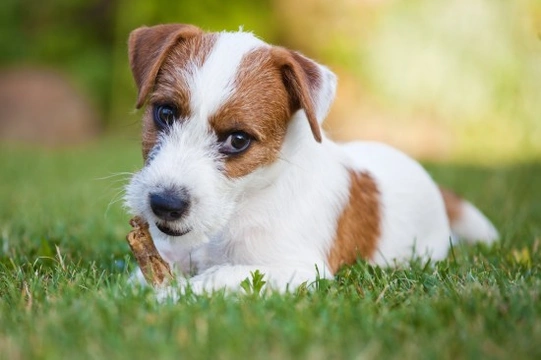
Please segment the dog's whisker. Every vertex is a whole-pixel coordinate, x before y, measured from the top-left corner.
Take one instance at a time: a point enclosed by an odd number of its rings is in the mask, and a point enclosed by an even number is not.
[[[293,166],[302,170],[306,170],[305,169],[302,165],[287,158],[281,153],[280,154],[278,157],[278,159],[287,163],[292,166]]]
[[[99,181],[122,177],[121,179],[117,180],[118,181],[123,181],[128,179],[134,175],[136,174],[133,172],[117,172],[119,173],[114,173],[107,176],[96,178],[93,180],[101,180]]]
[[[120,202],[124,201],[125,195],[125,190],[123,189],[121,189],[117,191],[113,197],[109,202],[106,208],[104,213],[104,217],[108,217],[107,216],[112,206]]]

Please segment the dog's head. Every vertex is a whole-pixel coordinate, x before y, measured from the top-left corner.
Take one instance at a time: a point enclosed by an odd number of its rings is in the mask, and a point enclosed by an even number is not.
[[[183,237],[188,241],[204,241],[224,227],[240,201],[248,196],[249,190],[269,185],[277,171],[265,172],[283,158],[282,148],[286,141],[300,141],[313,136],[319,143],[322,139],[320,125],[327,113],[334,97],[336,82],[334,74],[326,68],[296,52],[266,44],[249,33],[237,32],[207,33],[192,25],[171,24],[139,28],[132,32],[129,39],[129,55],[132,72],[138,89],[137,109],[147,104],[143,119],[143,146],[144,168],[133,177],[127,188],[126,201],[132,212],[148,221],[154,237],[159,236]],[[292,121],[302,124],[294,138],[290,139]]]

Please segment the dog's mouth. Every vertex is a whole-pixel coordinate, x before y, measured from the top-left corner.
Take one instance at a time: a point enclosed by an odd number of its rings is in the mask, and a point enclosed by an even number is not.
[[[172,236],[179,237],[185,235],[192,230],[191,229],[191,228],[176,230],[162,224],[156,223],[156,228],[157,226],[158,230],[167,235]]]

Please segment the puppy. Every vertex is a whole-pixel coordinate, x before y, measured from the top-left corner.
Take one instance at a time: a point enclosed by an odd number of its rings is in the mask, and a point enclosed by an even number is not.
[[[340,267],[362,259],[376,265],[389,265],[415,258],[443,259],[447,254],[451,237],[490,243],[499,235],[488,219],[471,204],[446,190],[440,189],[417,162],[389,146],[373,142],[334,143],[320,129],[335,96],[336,77],[329,69],[294,51],[267,44],[250,33],[242,32],[207,33],[192,25],[170,24],[135,29],[129,37],[129,60],[138,93],[136,108],[147,107],[143,116],[142,152],[145,164],[142,170],[133,176],[126,189],[126,203],[132,213],[148,221],[151,234],[161,255],[176,271],[182,284],[187,283],[198,293],[224,288],[234,290],[257,269],[264,274],[268,287],[282,291],[313,281],[317,276],[331,279]]]

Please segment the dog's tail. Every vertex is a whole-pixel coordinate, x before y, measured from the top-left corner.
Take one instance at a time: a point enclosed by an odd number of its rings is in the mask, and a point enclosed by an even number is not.
[[[494,226],[484,214],[472,204],[451,191],[447,189],[440,187],[441,192],[444,200],[446,210],[450,223],[453,234],[457,239],[471,243],[476,242],[483,242],[489,244],[495,241],[499,238],[498,232]]]

